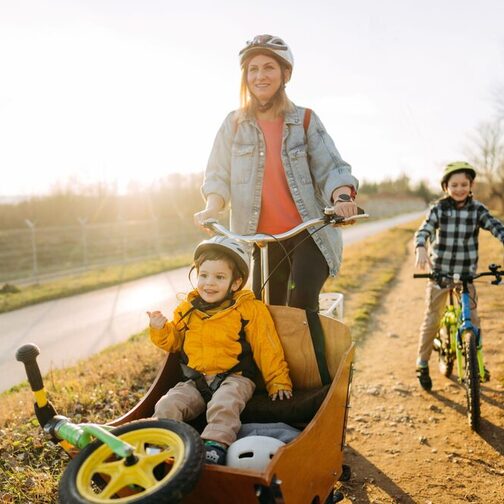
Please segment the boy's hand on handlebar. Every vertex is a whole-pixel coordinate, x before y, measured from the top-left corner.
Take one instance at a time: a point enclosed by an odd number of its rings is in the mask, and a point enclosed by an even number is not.
[[[167,318],[159,311],[155,311],[151,312],[147,311],[146,313],[147,313],[150,319],[150,326],[157,329],[162,329],[165,325],[167,322]]]
[[[290,390],[283,390],[283,389],[276,392],[270,396],[271,401],[276,401],[277,399],[282,400],[287,400],[292,398],[292,391]]]
[[[432,265],[426,249],[424,248],[426,247],[417,247],[416,250],[416,259],[415,263],[416,267],[421,268],[419,269],[425,270],[427,266],[431,269],[432,269]]]

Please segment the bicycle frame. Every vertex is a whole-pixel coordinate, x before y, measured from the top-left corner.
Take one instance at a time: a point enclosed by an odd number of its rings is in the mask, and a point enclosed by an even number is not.
[[[456,327],[455,342],[452,331],[450,331],[451,350],[456,352],[459,381],[462,380],[463,373],[462,350],[463,346],[462,341],[463,334],[467,331],[473,331],[476,337],[478,353],[478,365],[481,376],[484,376],[484,366],[482,354],[482,339],[480,329],[476,327],[472,324],[471,315],[469,284],[472,281],[483,276],[492,276],[496,279],[490,282],[495,285],[499,285],[502,281],[502,277],[503,273],[500,266],[495,264],[490,264],[488,267],[489,271],[486,271],[472,275],[447,274],[439,272],[434,272],[422,274],[414,274],[413,278],[427,278],[437,282],[445,278],[456,285],[451,287],[448,307],[453,306],[454,308],[451,313],[447,313],[448,308],[444,313],[442,322],[451,328]],[[454,293],[462,286],[460,294],[458,309],[454,299]],[[456,316],[456,322],[452,319]]]
[[[475,274],[447,274],[439,272],[434,272],[426,274],[414,274],[413,278],[427,278],[438,283],[442,288],[441,280],[447,279],[449,288],[449,301],[444,312],[438,332],[438,337],[434,338],[434,349],[439,351],[440,371],[444,376],[449,377],[453,369],[454,359],[457,363],[458,382],[465,385],[467,402],[467,416],[471,429],[478,431],[480,423],[480,383],[487,379],[482,352],[482,342],[480,329],[473,324],[471,318],[471,303],[469,285],[476,279],[483,276],[492,276],[496,279],[490,283],[497,285],[501,283],[503,273],[498,265],[491,264],[488,271]],[[448,330],[448,344],[442,333],[443,326]],[[454,302],[456,294],[459,303]]]
[[[16,351],[16,359],[24,364],[29,383],[35,396],[36,404],[36,416],[43,430],[53,438],[67,452],[72,452],[75,448],[82,449],[91,443],[94,439],[98,439],[109,446],[112,451],[120,457],[128,459],[133,453],[134,448],[110,433],[113,427],[91,423],[78,424],[71,422],[69,418],[57,414],[53,405],[49,402],[36,359],[40,352],[38,347],[33,344],[25,344]]]
[[[476,337],[478,353],[477,351],[478,365],[480,376],[484,376],[484,365],[482,351],[481,332],[479,328],[474,326],[472,322],[471,316],[470,297],[468,285],[469,283],[467,279],[461,280],[462,287],[462,291],[460,294],[460,306],[458,315],[456,337],[456,343],[454,343],[457,363],[458,383],[462,383],[464,375],[463,342],[463,334],[467,331],[472,331]]]

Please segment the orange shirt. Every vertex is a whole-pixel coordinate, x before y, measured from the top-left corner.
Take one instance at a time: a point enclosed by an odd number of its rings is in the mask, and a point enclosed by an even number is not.
[[[262,193],[261,207],[257,231],[259,233],[277,234],[284,232],[301,223],[301,218],[290,192],[281,158],[283,123],[283,118],[281,117],[273,121],[259,120],[257,121],[263,133],[265,142],[265,166]]]

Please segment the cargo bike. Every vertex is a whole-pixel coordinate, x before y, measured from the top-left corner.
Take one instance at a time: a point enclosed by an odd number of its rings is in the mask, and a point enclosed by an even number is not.
[[[337,482],[350,478],[350,468],[344,464],[343,453],[349,405],[354,347],[347,327],[334,317],[340,300],[337,296],[321,295],[326,308],[316,316],[297,308],[268,305],[282,343],[294,389],[293,399],[286,401],[271,401],[260,383],[241,416],[242,424],[286,424],[298,429],[299,433],[294,439],[278,448],[267,463],[258,469],[203,464],[204,450],[199,434],[204,426],[204,417],[189,423],[151,418],[157,401],[182,378],[179,355],[167,353],[154,381],[145,395],[129,412],[105,425],[83,423],[77,424],[58,413],[48,400],[36,360],[39,350],[36,345],[28,344],[17,349],[16,358],[24,364],[30,385],[35,395],[35,414],[44,431],[72,457],[60,480],[59,497],[61,503],[78,504],[90,503],[103,504],[197,503],[214,504],[316,504],[337,502],[344,497],[337,489]],[[260,246],[263,299],[268,304],[268,243],[291,237],[307,229],[312,233],[326,226],[346,225],[367,216],[361,209],[359,215],[346,219],[333,214],[327,209],[323,217],[307,221],[287,232],[277,235],[236,235],[213,220],[206,225],[213,232]]]

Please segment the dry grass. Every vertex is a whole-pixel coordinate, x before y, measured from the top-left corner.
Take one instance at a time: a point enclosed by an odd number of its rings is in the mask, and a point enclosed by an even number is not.
[[[144,332],[130,338],[127,342],[112,347],[70,368],[52,371],[45,376],[45,384],[51,401],[60,415],[66,415],[76,422],[108,422],[130,409],[143,397],[153,380],[164,354],[148,341],[148,335]],[[33,415],[33,397],[25,384],[0,395],[0,502],[7,503],[39,504],[56,502],[57,483],[62,472],[68,462],[68,458],[60,448],[47,440]]]
[[[408,244],[419,224],[420,221],[402,225],[378,234],[361,242],[344,248],[343,264],[339,275],[326,283],[324,290],[329,291],[336,291],[344,293],[344,300],[345,322],[349,327],[354,341],[359,342],[364,338],[369,320],[374,310],[379,304],[383,294],[395,277],[406,257]]]

